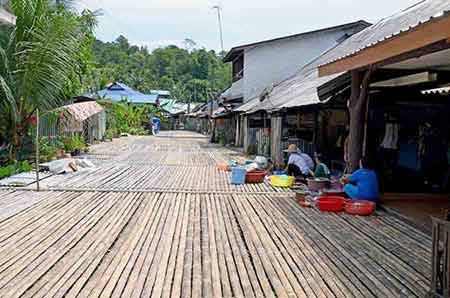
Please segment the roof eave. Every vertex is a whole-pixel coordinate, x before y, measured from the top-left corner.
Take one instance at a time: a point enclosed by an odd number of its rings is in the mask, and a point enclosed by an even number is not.
[[[237,57],[241,55],[244,51],[246,47],[244,46],[240,46],[238,47],[232,48],[226,55],[223,59],[223,62],[226,63],[233,62],[236,58]]]
[[[292,38],[300,37],[323,32],[345,28],[351,28],[349,27],[360,25],[365,26],[369,26],[372,24],[364,20],[359,20],[357,21],[343,24],[325,28],[318,29],[291,35],[279,37],[267,40],[256,42],[246,44],[238,46],[232,48],[223,59],[224,63],[231,62],[247,48],[260,45],[279,41]]]
[[[391,59],[410,52],[444,41],[450,45],[450,13],[445,11],[442,16],[430,18],[427,22],[423,22],[416,26],[399,33],[391,36],[374,44],[365,47],[356,52],[329,62],[323,65],[319,66],[319,76],[322,77],[334,74],[353,70],[366,67],[369,65],[376,65],[386,60]]]

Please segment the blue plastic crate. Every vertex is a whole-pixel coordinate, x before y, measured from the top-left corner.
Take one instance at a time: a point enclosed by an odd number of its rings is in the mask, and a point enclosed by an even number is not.
[[[246,184],[245,183],[246,171],[244,168],[240,167],[233,167],[232,170],[231,180],[231,184],[238,185]]]

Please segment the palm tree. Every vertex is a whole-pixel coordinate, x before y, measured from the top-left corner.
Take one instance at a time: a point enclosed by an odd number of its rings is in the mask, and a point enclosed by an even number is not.
[[[62,105],[66,99],[64,95],[65,88],[76,75],[82,64],[81,57],[85,43],[95,24],[95,16],[89,11],[79,15],[72,9],[73,1],[65,0],[10,0],[11,11],[16,15],[16,26],[0,24],[0,134],[4,134],[3,138],[9,139],[11,143],[11,158],[15,158],[18,151],[29,128],[30,119],[38,108],[42,111],[49,111]]]

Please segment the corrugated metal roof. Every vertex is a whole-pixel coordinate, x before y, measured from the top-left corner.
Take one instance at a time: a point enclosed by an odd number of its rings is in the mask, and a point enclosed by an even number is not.
[[[429,94],[438,95],[449,95],[450,93],[450,87],[443,87],[441,88],[432,89],[428,90],[422,91],[422,94],[431,95]]]
[[[126,99],[128,102],[138,104],[156,104],[158,99],[159,94],[144,94],[140,92],[133,89],[125,84],[118,82],[111,83],[106,89],[100,90],[96,92],[97,96],[93,96],[95,97],[106,98],[115,101],[121,101]],[[88,95],[91,97],[93,95]]]
[[[199,105],[201,105],[201,103],[190,103],[190,107],[188,103],[176,103],[170,108],[172,109],[166,110],[166,111],[173,115],[181,114],[183,113],[187,113],[189,108],[191,111],[193,110]]]
[[[268,90],[266,98],[261,102],[259,97],[249,101],[237,109],[238,112],[252,113],[263,110],[271,112],[285,108],[290,108],[321,103],[318,94],[318,88],[324,84],[344,74],[342,73],[319,78],[318,71],[319,66],[338,60],[347,55],[376,43],[400,33],[411,29],[427,20],[441,16],[450,8],[450,0],[425,0],[401,12],[383,20],[348,38],[313,61],[300,70],[296,75],[275,86],[272,90]]]
[[[289,88],[293,90],[288,96],[284,96],[283,102],[279,108],[291,108],[309,105],[315,104],[319,104],[323,103],[320,99],[318,95],[318,88],[324,84],[334,79],[340,75],[335,75],[319,78],[317,69],[312,75],[298,81],[294,80],[293,85]],[[281,97],[283,93],[283,90],[280,90],[280,92],[274,93],[274,96]]]
[[[244,80],[242,79],[239,80],[232,83],[231,87],[224,91],[220,96],[221,98],[225,98],[227,100],[231,100],[244,97]]]
[[[319,78],[318,67],[323,62],[338,56],[340,53],[339,49],[340,43],[324,53],[302,68],[297,74],[275,86],[272,90],[268,90],[266,98],[261,102],[259,98],[256,99],[241,108],[245,108],[241,112],[252,113],[263,110],[265,111],[272,112],[285,108],[291,108],[322,103],[321,102],[318,93],[318,88],[324,84],[342,75],[342,73]]]
[[[243,112],[247,113],[249,112],[259,104],[260,104],[260,101],[259,96],[248,101],[237,108],[234,110],[237,112]]]
[[[341,46],[349,40],[347,39],[335,45],[313,60],[302,68],[293,76],[278,84],[269,90],[265,90],[266,96],[262,102],[259,97],[249,101],[237,109],[238,112],[253,113],[260,111],[264,111],[273,112],[285,108],[291,108],[322,103],[318,94],[318,88],[324,84],[344,74],[342,73],[319,78],[318,67],[322,64],[341,56],[345,49]],[[359,35],[358,33],[352,36]]]
[[[162,96],[171,96],[171,95],[170,91],[166,90],[150,90],[150,94],[156,94]]]
[[[94,101],[89,101],[87,102],[83,102],[64,106],[60,109],[67,111],[76,121],[82,122],[90,117],[103,111],[104,109],[101,105]]]
[[[234,47],[230,50],[224,58],[224,62],[231,62],[246,49],[252,47],[264,44],[275,42],[282,40],[300,37],[332,30],[339,30],[343,28],[362,26],[366,27],[371,24],[363,20],[358,21],[344,24],[320,29],[301,33],[267,40],[251,43],[246,44]],[[362,29],[357,29],[358,32]]]
[[[339,49],[340,55],[324,62],[322,66],[348,57],[355,55],[363,50],[374,46],[384,41],[388,40],[401,34],[413,30],[423,24],[439,18],[445,17],[449,14],[450,8],[450,0],[424,0],[402,11],[382,20],[354,35],[341,44]]]
[[[160,103],[160,107],[166,111],[168,112],[172,109],[176,102],[176,100],[172,99],[162,99]]]

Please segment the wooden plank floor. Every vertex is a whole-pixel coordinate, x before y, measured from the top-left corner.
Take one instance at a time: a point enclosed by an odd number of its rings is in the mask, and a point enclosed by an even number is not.
[[[233,152],[208,145],[204,139],[194,134],[171,133],[161,138],[129,138],[95,146],[90,156],[103,156],[95,160],[99,171],[124,172],[111,182],[100,184],[97,176],[87,172],[77,178],[85,184],[64,184],[58,190],[38,193],[27,190],[0,190],[0,297],[307,297],[424,297],[429,286],[430,253],[431,243],[430,238],[396,218],[382,212],[367,218],[321,213],[314,209],[300,209],[289,192],[277,192],[265,185],[260,188],[231,188],[226,177],[220,180],[213,161],[207,160],[206,155],[217,161],[226,160]],[[162,184],[145,179],[147,170],[187,169],[181,172],[168,171],[159,179],[173,179],[170,183]],[[81,191],[64,190],[64,185],[76,188],[81,185]],[[130,169],[143,173],[130,173]],[[121,191],[108,191],[109,187]]]

